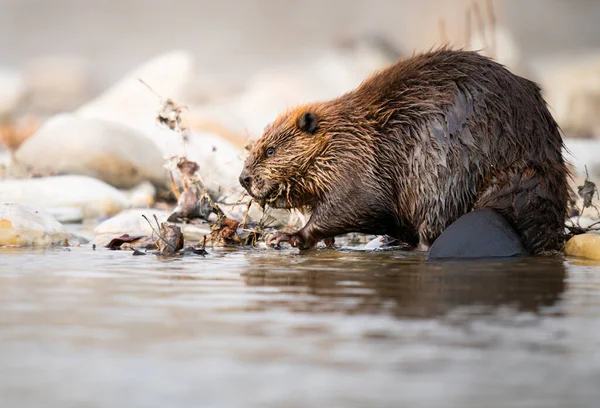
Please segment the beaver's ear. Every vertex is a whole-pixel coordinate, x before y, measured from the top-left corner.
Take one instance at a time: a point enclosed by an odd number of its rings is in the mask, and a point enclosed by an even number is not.
[[[297,123],[298,128],[302,131],[310,134],[314,134],[318,126],[318,122],[317,117],[312,113],[308,112],[301,115],[298,120]]]

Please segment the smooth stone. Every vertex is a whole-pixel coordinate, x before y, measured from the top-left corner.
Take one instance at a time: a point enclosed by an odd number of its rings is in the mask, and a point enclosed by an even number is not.
[[[69,245],[68,239],[70,235],[61,223],[60,223],[49,214],[41,210],[38,210],[32,207],[14,203],[2,203],[0,206],[0,245],[38,246]]]
[[[545,99],[552,110],[554,119],[558,122],[565,134],[571,137],[585,138],[587,137],[600,138],[600,117],[597,113],[600,108],[600,53],[594,49],[577,53],[571,52],[553,54],[549,57],[539,58],[533,61],[537,69],[537,80],[543,90]]]
[[[135,235],[142,235],[151,236],[154,230],[158,231],[159,227],[154,219],[155,214],[159,224],[166,221],[170,214],[166,211],[155,209],[129,209],[103,222],[96,227],[94,231],[95,234],[94,243],[99,246],[104,246],[112,239],[120,236],[124,234]],[[186,245],[193,245],[202,241],[204,235],[210,235],[210,227],[207,225],[175,224],[181,228]],[[145,215],[152,224],[152,227],[143,217]]]
[[[395,61],[397,55],[388,53],[372,41],[362,41],[358,44],[350,47],[327,50],[313,60],[301,65],[289,65],[265,69],[252,76],[248,81],[246,88],[243,92],[194,111],[195,119],[218,122],[236,132],[249,135],[252,140],[261,136],[266,125],[271,122],[282,112],[291,107],[312,101],[332,99],[356,87],[375,70]]]
[[[578,257],[596,260],[600,260],[600,234],[596,233],[587,233],[573,236],[567,243],[565,249],[565,253],[570,256]]]
[[[583,139],[563,138],[566,150],[564,153],[566,160],[575,167],[578,176],[583,177],[587,176],[585,169],[587,165],[588,174],[596,184],[600,188],[600,179],[595,180],[592,178],[600,178],[600,140],[592,139]]]
[[[145,181],[136,186],[132,189],[128,190],[124,190],[123,193],[127,198],[129,202],[129,206],[133,208],[149,208],[153,206],[155,202],[157,191],[153,184],[147,181]]]
[[[202,180],[206,188],[214,201],[233,203],[237,201],[243,194],[244,190],[239,183],[239,175],[243,168],[243,152],[227,141],[209,133],[194,133],[190,137],[186,147],[188,159],[196,162],[199,166],[198,174]]]
[[[14,202],[35,207],[52,212],[54,207],[64,211],[64,207],[79,209],[84,219],[110,216],[118,213],[129,206],[127,198],[117,189],[99,180],[85,176],[66,175],[64,176],[46,177],[27,179],[0,180],[0,196],[4,202]]]
[[[527,252],[518,234],[499,213],[489,209],[483,209],[467,213],[454,222],[439,236],[431,247],[427,256],[427,260],[446,259],[486,258],[507,257],[525,256]]]
[[[18,72],[4,68],[0,68],[0,119],[7,116],[14,114],[26,93],[26,89],[23,76]]]
[[[20,146],[15,155],[17,165],[27,167],[43,174],[75,174],[91,176],[121,188],[131,188],[146,180],[158,185],[165,185],[167,177],[163,158],[155,145],[137,131],[119,123],[97,119],[79,118],[70,114],[60,114],[51,118],[30,138]]]
[[[159,55],[127,73],[124,77],[98,97],[82,106],[76,111],[77,115],[90,118],[97,118],[116,121],[127,124],[141,120],[153,123],[161,104],[161,99],[171,98],[177,103],[187,103],[182,98],[186,93],[186,89],[193,79],[194,69],[194,58],[190,52],[183,50],[177,50]],[[141,83],[140,78],[149,85],[160,97],[154,93]]]

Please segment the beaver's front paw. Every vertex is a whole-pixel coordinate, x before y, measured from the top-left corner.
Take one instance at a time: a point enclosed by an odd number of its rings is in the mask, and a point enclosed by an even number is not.
[[[268,245],[276,249],[280,249],[280,242],[289,242],[291,246],[296,247],[301,247],[302,242],[300,234],[294,233],[276,232],[267,237],[267,245]]]

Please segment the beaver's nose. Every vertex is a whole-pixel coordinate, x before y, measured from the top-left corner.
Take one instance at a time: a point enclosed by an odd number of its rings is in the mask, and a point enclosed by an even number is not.
[[[247,189],[249,188],[252,180],[252,178],[249,173],[245,170],[240,174],[239,181],[242,186]]]

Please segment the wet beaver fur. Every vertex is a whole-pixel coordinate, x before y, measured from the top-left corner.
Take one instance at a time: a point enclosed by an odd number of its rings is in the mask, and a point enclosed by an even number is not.
[[[294,233],[276,233],[268,243],[287,241],[303,250],[323,239],[330,243],[335,236],[351,232],[392,236],[419,249],[427,249],[446,228],[465,213],[484,208],[496,210],[514,227],[531,253],[560,249],[562,242],[569,195],[568,172],[562,153],[563,144],[559,129],[535,83],[515,75],[496,62],[475,52],[444,48],[410,57],[372,75],[357,88],[333,100],[302,105],[282,114],[266,128],[263,136],[254,144],[239,180],[250,195],[277,208],[308,208],[312,213],[305,227]]]

